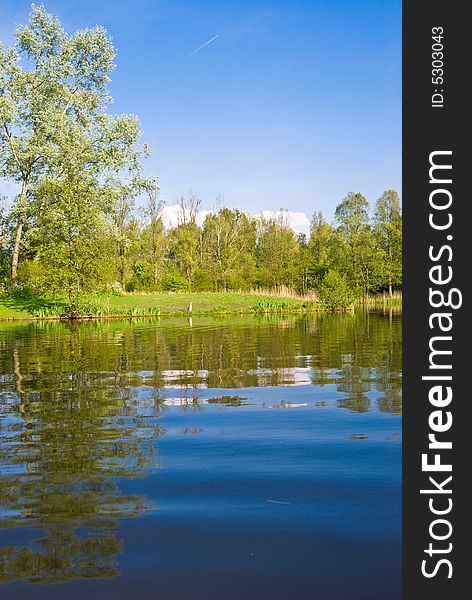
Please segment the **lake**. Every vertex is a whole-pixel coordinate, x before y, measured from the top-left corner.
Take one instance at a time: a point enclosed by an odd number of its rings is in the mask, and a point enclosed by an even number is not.
[[[307,316],[242,316],[226,318],[103,320],[84,322],[0,323],[0,594],[1,598],[98,599],[139,597],[160,600],[200,599],[386,599],[401,598],[401,313],[389,311]]]

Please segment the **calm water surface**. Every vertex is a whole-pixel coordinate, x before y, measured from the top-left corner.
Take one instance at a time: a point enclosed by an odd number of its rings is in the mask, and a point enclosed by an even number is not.
[[[400,599],[401,504],[401,315],[377,312],[309,317],[252,317],[96,321],[80,323],[0,324],[0,594],[1,598],[97,599],[142,597],[160,600],[200,599]]]

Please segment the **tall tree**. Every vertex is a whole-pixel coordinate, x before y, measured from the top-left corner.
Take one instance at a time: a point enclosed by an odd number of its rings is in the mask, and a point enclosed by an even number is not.
[[[310,283],[316,288],[321,282],[323,278],[329,269],[331,263],[333,242],[335,235],[335,230],[333,226],[326,221],[321,211],[313,213],[310,230],[310,236],[308,246],[310,257],[309,275]]]
[[[178,214],[178,222],[177,226],[171,229],[168,234],[168,254],[170,271],[176,276],[177,282],[173,283],[179,287],[178,278],[184,278],[180,283],[190,289],[192,288],[195,272],[202,263],[202,230],[197,224],[196,220],[201,200],[192,194],[187,198],[183,196],[179,199]]]
[[[164,225],[162,217],[163,202],[159,199],[157,183],[147,186],[147,202],[144,211],[145,224],[141,233],[141,247],[143,260],[149,267],[151,282],[153,288],[155,289],[162,274],[166,250],[166,243]]]
[[[126,218],[126,209],[121,206],[126,198],[127,203],[144,184],[138,174],[125,185],[110,175],[124,161],[115,162],[117,155],[133,159],[129,164],[134,170],[138,168],[134,163],[139,155],[138,139],[140,131],[137,120],[112,118],[102,130],[102,140],[92,144],[87,132],[71,124],[65,133],[58,148],[58,161],[32,186],[25,242],[32,251],[40,267],[39,271],[43,278],[43,288],[57,292],[65,288],[72,306],[76,306],[81,293],[98,289],[115,280],[116,256],[114,251],[121,243],[116,221]],[[109,152],[114,152],[116,157],[108,158]]]
[[[114,65],[115,52],[111,41],[103,27],[79,30],[71,36],[66,33],[57,18],[47,12],[44,8],[33,5],[28,25],[18,27],[15,32],[15,44],[11,49],[0,45],[0,166],[0,177],[12,179],[20,184],[20,192],[15,204],[16,228],[12,252],[11,277],[13,285],[17,283],[18,262],[24,226],[29,213],[34,188],[42,176],[61,172],[68,143],[77,137],[87,142],[86,151],[90,157],[89,166],[94,165],[96,169],[120,170],[135,161],[138,155],[135,146],[139,125],[134,117],[123,116],[113,117],[104,112],[111,99],[107,88]]]
[[[301,248],[294,232],[288,225],[286,217],[283,213],[279,216],[267,219],[260,219],[259,224],[257,255],[258,266],[261,270],[260,275],[261,283],[273,287],[281,284],[295,288]]]
[[[336,208],[335,217],[338,226],[337,230],[340,242],[336,254],[336,260],[342,271],[346,273],[353,285],[361,295],[366,295],[368,291],[373,290],[378,282],[379,265],[382,258],[370,225],[369,206],[367,199],[361,194],[350,192]]]
[[[136,198],[142,190],[142,183],[140,179],[125,182],[115,178],[110,178],[108,182],[108,186],[112,199],[112,219],[114,227],[114,239],[110,239],[114,250],[113,254],[116,267],[117,279],[120,285],[121,289],[125,288],[133,267],[132,263],[138,253],[139,226],[134,211]]]
[[[84,178],[83,174],[71,171],[65,177],[43,178],[35,194],[36,200],[42,207],[37,213],[34,225],[27,231],[26,242],[36,249],[35,261],[39,264],[39,284],[41,289],[56,292],[66,292],[71,309],[77,308],[81,293],[95,290],[112,279],[110,255],[110,238],[112,234],[111,220],[106,217],[110,214],[109,196],[104,189],[100,189],[93,179]]]
[[[377,201],[375,206],[374,221],[374,229],[380,245],[384,252],[383,269],[384,270],[390,296],[392,296],[393,286],[401,284],[402,278],[402,215],[400,199],[398,193],[393,190],[386,190]]]
[[[204,263],[213,277],[215,287],[225,290],[235,287],[236,280],[242,286],[245,278],[240,276],[249,266],[253,258],[256,240],[256,225],[253,219],[241,211],[222,208],[216,213],[211,213],[206,217],[203,228]]]

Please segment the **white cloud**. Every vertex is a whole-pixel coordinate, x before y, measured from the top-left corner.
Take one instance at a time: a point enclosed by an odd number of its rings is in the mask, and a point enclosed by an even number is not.
[[[261,211],[260,215],[264,218],[269,219],[273,218],[281,221],[292,229],[296,234],[303,233],[309,236],[310,228],[310,221],[304,212],[287,210],[271,211],[265,210],[267,211]]]
[[[251,216],[268,219],[273,218],[280,220],[292,229],[296,234],[303,233],[309,236],[310,228],[310,221],[304,212],[286,210],[272,211],[266,210]],[[162,214],[163,221],[166,228],[176,227],[179,223],[183,221],[183,209],[177,204],[172,205],[165,205]],[[196,221],[200,227],[203,223],[210,211],[198,211]],[[190,211],[186,208],[185,213],[186,218],[189,219],[190,215]]]
[[[190,210],[184,209],[178,204],[172,205],[165,205],[162,211],[162,217],[164,224],[165,228],[172,228],[177,226],[181,222],[185,220],[190,220]],[[199,226],[202,226],[205,219],[207,215],[211,211],[199,211],[196,217],[196,221]]]

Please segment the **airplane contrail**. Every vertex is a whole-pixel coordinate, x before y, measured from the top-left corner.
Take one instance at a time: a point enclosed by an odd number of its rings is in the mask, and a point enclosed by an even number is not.
[[[200,46],[194,50],[189,54],[187,58],[189,58],[194,55],[201,50],[207,46],[215,40],[221,35],[218,33],[210,39]]]

